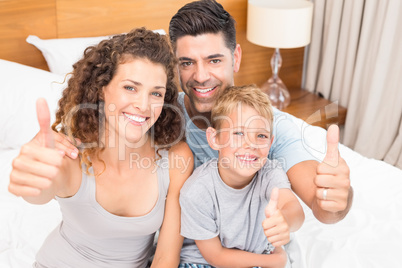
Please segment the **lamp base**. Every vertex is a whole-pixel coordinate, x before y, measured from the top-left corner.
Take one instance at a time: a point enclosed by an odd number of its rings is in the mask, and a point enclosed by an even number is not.
[[[260,87],[262,91],[268,95],[270,100],[273,107],[275,107],[280,110],[285,108],[289,105],[291,100],[289,92],[285,85],[279,77],[275,79],[271,77],[270,79],[269,79]]]

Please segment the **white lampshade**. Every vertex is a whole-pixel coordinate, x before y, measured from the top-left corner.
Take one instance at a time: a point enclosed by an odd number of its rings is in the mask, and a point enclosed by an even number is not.
[[[261,46],[275,48],[294,48],[306,46],[310,43],[311,35],[311,30],[313,11],[313,3],[306,0],[248,0],[247,31],[247,39],[253,43]]]

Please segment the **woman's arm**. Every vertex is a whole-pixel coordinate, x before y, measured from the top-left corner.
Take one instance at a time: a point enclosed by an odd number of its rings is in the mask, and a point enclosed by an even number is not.
[[[180,217],[181,213],[179,201],[179,196],[181,187],[193,171],[193,164],[194,162],[192,152],[186,143],[182,142],[169,149],[169,168],[170,182],[166,201],[165,214],[158,240],[154,259],[151,267],[172,267],[177,268],[180,261],[180,253],[183,241],[184,238],[180,235]]]
[[[48,202],[56,196],[59,192],[62,193],[66,190],[59,191],[68,183],[66,170],[69,170],[73,164],[73,160],[63,160],[63,154],[54,148],[54,135],[50,128],[50,114],[45,100],[39,99],[37,103],[37,112],[40,129],[39,133],[29,142],[21,147],[20,154],[13,160],[12,167],[12,171],[10,175],[10,183],[8,188],[10,192],[18,196],[22,196],[27,201],[34,204],[43,204]]]
[[[207,240],[195,240],[196,244],[205,260],[211,265],[217,267],[223,268],[228,267],[232,268],[239,267],[253,267],[257,266],[269,268],[274,268],[285,267],[287,259],[285,251],[281,248],[275,249],[274,253],[270,254],[258,254],[240,250],[236,249],[232,249],[224,248],[221,243],[219,237],[215,237]]]

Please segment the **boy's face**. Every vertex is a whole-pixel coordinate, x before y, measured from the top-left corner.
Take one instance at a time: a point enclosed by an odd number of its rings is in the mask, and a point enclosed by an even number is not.
[[[234,84],[233,74],[239,70],[241,55],[241,50],[239,45],[237,46],[233,56],[230,50],[225,44],[224,38],[222,33],[212,34],[214,33],[208,33],[195,36],[188,35],[179,38],[176,42],[176,55],[179,61],[178,66],[179,76],[182,89],[189,98],[193,111],[197,114],[211,112],[212,106],[220,91],[225,88]]]
[[[254,176],[257,171],[261,169],[266,162],[271,144],[273,140],[271,133],[271,127],[269,121],[263,117],[253,108],[249,106],[239,104],[230,115],[224,118],[221,122],[220,128],[216,134],[215,141],[219,151],[219,171],[221,176],[225,183],[234,188],[241,188],[247,185]]]

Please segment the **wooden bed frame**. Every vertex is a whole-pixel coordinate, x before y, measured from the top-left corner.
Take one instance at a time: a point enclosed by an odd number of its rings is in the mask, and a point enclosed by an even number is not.
[[[43,39],[100,36],[125,32],[137,27],[145,26],[150,29],[163,29],[167,32],[170,19],[180,7],[192,0],[84,0],[0,0],[0,59],[8,60],[43,69],[48,70],[45,60],[39,50],[24,41],[29,34],[36,35]],[[235,75],[235,81],[237,85],[253,83],[260,85],[266,81],[271,75],[270,59],[274,50],[254,45],[247,41],[246,36],[247,6],[247,0],[218,0],[233,16],[237,23],[237,42],[241,45],[243,52],[240,72]],[[304,48],[281,50],[283,65],[280,72],[281,78],[289,88],[299,88],[301,84]]]

